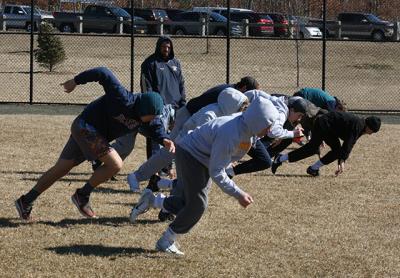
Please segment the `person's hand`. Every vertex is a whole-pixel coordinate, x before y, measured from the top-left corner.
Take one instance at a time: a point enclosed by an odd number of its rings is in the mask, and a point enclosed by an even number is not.
[[[243,192],[238,199],[239,204],[243,207],[245,208],[249,205],[255,201],[253,199],[248,193],[244,192]]]
[[[320,146],[320,148],[321,150],[325,148],[326,146],[326,144],[323,140]]]
[[[300,137],[304,136],[303,131],[305,130],[301,127],[297,126],[294,130],[294,137]]]
[[[343,160],[339,160],[338,166],[336,171],[335,172],[335,176],[337,176],[342,173],[344,172],[344,166],[345,162]]]
[[[70,79],[65,82],[60,84],[60,85],[64,87],[64,92],[69,93],[73,91],[77,85],[74,80],[75,79]]]
[[[175,146],[173,141],[169,139],[163,139],[163,144],[166,149],[171,153],[175,153]]]

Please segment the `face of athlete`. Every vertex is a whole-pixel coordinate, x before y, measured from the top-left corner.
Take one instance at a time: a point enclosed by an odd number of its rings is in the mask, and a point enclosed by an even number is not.
[[[289,112],[288,121],[291,123],[295,123],[301,121],[301,120],[304,115],[303,113],[299,112],[295,112],[293,108],[290,108]]]
[[[170,42],[169,42],[165,41],[167,42],[163,42],[160,47],[161,57],[162,55],[163,59],[168,59],[169,55],[171,51],[171,46]]]

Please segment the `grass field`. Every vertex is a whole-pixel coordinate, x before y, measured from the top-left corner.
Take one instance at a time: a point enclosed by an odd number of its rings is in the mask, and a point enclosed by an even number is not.
[[[354,42],[348,41],[331,41],[327,43],[326,88],[331,94],[344,99],[351,109],[376,110],[398,110],[400,103],[399,82],[400,66],[399,43]],[[322,43],[318,41],[301,41],[297,43],[293,40],[231,39],[230,82],[238,82],[242,76],[251,75],[255,77],[265,91],[292,94],[300,87],[321,87],[322,65]],[[86,103],[95,97],[103,93],[96,85],[88,84],[79,88],[73,96],[63,94],[59,84],[86,69],[98,66],[106,66],[112,69],[127,88],[130,88],[130,37],[105,37],[61,36],[66,52],[67,59],[54,73],[47,73],[35,63],[34,68],[33,89],[33,102]],[[188,97],[198,96],[208,88],[226,82],[226,40],[217,38],[209,39],[207,49],[207,40],[203,38],[173,38],[176,55],[181,61],[185,78]],[[2,42],[0,46],[0,102],[29,102],[29,36],[21,34],[0,34]],[[134,41],[134,90],[139,92],[139,81],[140,65],[146,57],[154,52],[156,38],[140,37]],[[296,46],[298,46],[298,61],[299,71],[297,72]]]
[[[109,182],[100,186],[92,195],[92,205],[100,218],[96,220],[83,219],[70,201],[70,196],[89,178],[91,171],[90,163],[83,163],[42,195],[35,204],[33,214],[37,222],[25,223],[17,218],[14,200],[32,187],[40,175],[55,162],[68,137],[70,124],[81,108],[57,106],[11,106],[1,105],[0,110],[0,172],[0,277],[396,277],[400,276],[400,213],[398,163],[400,152],[396,138],[400,138],[400,125],[385,119],[381,131],[375,135],[362,137],[354,148],[343,175],[334,178],[335,164],[322,169],[320,178],[310,178],[304,173],[307,167],[315,158],[282,166],[275,177],[268,171],[235,177],[235,181],[255,198],[255,203],[247,209],[242,209],[235,200],[225,195],[216,185],[212,186],[209,207],[200,222],[192,232],[180,239],[181,249],[186,252],[185,258],[177,258],[156,252],[153,247],[167,224],[157,222],[157,210],[144,214],[134,226],[128,220],[130,209],[140,196],[129,192],[125,180],[126,174],[138,167],[145,159],[143,137],[138,137],[135,151],[128,159],[116,182]]]

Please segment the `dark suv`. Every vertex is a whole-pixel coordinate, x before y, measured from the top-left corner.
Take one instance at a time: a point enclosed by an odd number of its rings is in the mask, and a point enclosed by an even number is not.
[[[274,34],[273,20],[267,15],[261,14],[256,13],[252,11],[235,11],[230,13],[230,19],[237,22],[242,23],[243,19],[248,19],[250,24],[249,29],[249,36],[273,36]],[[223,10],[219,13],[228,18],[228,14],[227,10]]]
[[[394,31],[394,24],[383,20],[376,16],[372,14],[364,13],[349,13],[342,13],[338,14],[338,19],[341,23],[341,35],[346,37],[353,38],[368,38],[374,41],[382,41],[386,39],[390,39],[393,35]]]
[[[208,13],[206,12],[186,11],[188,12],[183,12],[177,15],[176,21],[173,23],[172,33],[178,35],[197,35],[201,34],[201,28],[200,19],[205,17],[206,23],[206,34],[210,35],[227,36],[227,18],[217,13],[213,12]],[[240,24],[236,22],[232,21],[231,24],[231,35],[240,36],[242,33],[242,28]]]
[[[157,23],[161,17],[162,18],[163,18],[165,24],[164,26],[164,30],[167,34],[169,31],[170,25],[170,21],[168,16],[165,10],[161,9],[143,8],[134,8],[134,15],[137,16],[142,17],[147,23],[148,33],[151,34],[157,34],[158,32]],[[124,9],[130,13],[130,8],[129,8]]]

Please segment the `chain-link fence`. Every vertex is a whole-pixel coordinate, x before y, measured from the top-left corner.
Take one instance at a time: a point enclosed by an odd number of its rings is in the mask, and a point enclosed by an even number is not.
[[[189,99],[216,85],[227,82],[236,83],[242,76],[249,75],[254,76],[259,82],[263,90],[273,93],[292,94],[301,87],[321,87],[324,83],[326,91],[345,100],[351,110],[400,111],[400,100],[398,75],[400,70],[399,42],[395,41],[382,42],[339,40],[331,39],[326,42],[326,56],[324,61],[323,52],[323,40],[312,40],[263,37],[251,37],[235,36],[230,38],[210,36],[172,36],[175,54],[182,64]],[[127,34],[109,34],[105,35],[53,33],[60,38],[66,53],[67,60],[50,73],[33,60],[31,73],[31,35],[25,32],[0,32],[0,85],[0,102],[86,104],[103,93],[100,87],[95,84],[81,86],[72,94],[64,94],[59,84],[86,69],[99,66],[105,66],[113,70],[117,76],[126,87],[136,92],[140,92],[139,79],[141,62],[155,51],[157,36],[131,36]],[[37,33],[33,33],[33,52],[37,47]],[[326,71],[322,72],[324,62]]]

